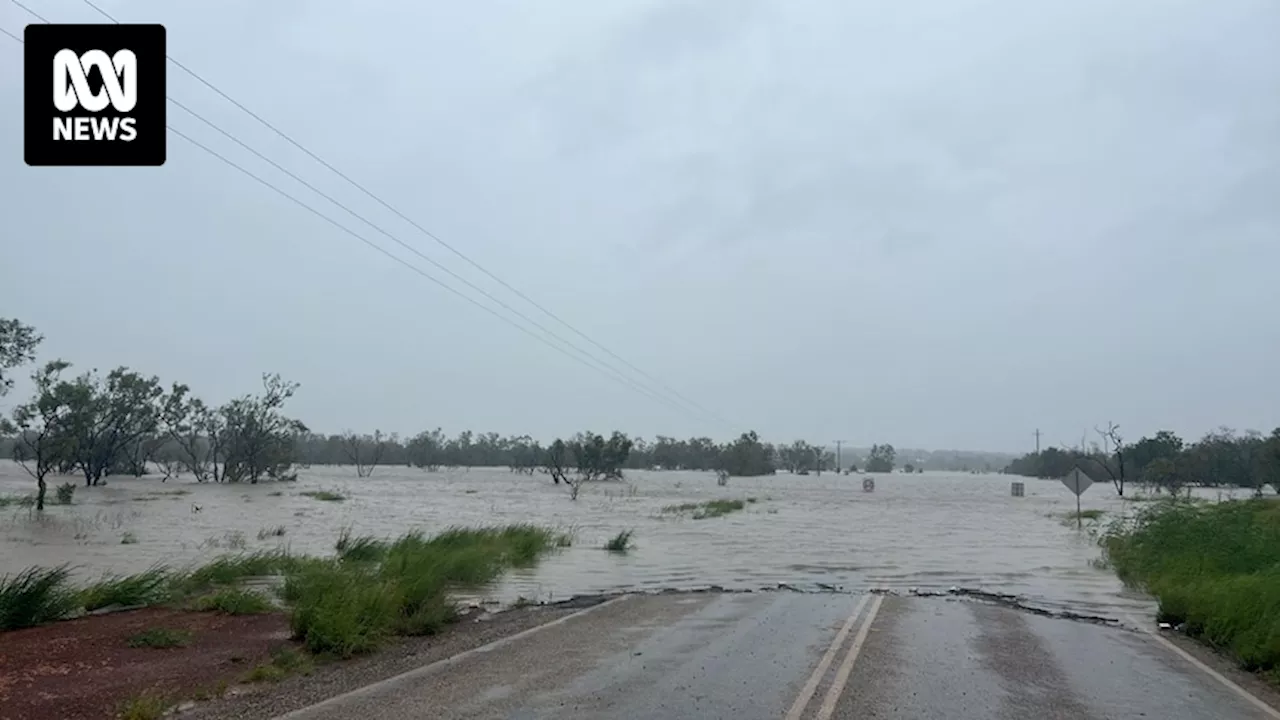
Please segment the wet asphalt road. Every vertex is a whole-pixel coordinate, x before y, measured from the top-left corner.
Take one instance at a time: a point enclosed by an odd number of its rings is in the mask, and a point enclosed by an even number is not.
[[[1166,720],[1268,720],[1279,717],[1260,709],[1143,632],[1036,616],[1009,608],[953,599],[780,593],[635,596],[615,600],[487,650],[475,651],[284,716],[290,720],[406,720],[411,718],[590,719],[728,718],[734,720],[819,720],[867,718],[926,720],[1095,720],[1131,718]]]

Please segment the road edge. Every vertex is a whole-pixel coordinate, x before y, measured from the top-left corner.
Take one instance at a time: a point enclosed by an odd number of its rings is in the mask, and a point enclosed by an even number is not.
[[[484,645],[466,650],[462,652],[325,699],[280,715],[274,716],[271,720],[298,720],[305,718],[308,714],[351,698],[374,692],[405,681],[423,677],[434,673],[444,668],[480,654],[487,653],[524,638],[609,606],[628,600],[633,595],[623,594],[591,606],[493,641]]]

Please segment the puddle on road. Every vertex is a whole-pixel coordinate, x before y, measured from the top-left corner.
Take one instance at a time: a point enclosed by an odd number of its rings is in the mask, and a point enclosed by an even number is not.
[[[730,590],[788,585],[798,589],[860,591],[875,588],[934,591],[960,586],[1022,596],[1041,606],[1102,615],[1150,611],[1149,599],[1125,590],[1111,572],[1090,564],[1100,555],[1094,539],[1059,520],[1075,508],[1074,497],[1058,482],[1026,479],[1026,498],[1011,498],[1008,476],[935,473],[877,476],[875,492],[862,492],[862,475],[738,478],[720,488],[713,473],[628,471],[626,482],[587,487],[576,502],[542,475],[517,475],[500,468],[429,472],[383,466],[370,478],[356,478],[353,469],[328,467],[303,471],[297,483],[244,486],[112,477],[106,487],[77,489],[74,506],[51,506],[42,517],[14,506],[0,510],[0,576],[34,565],[74,564],[80,576],[141,571],[156,563],[179,565],[227,552],[285,547],[300,553],[330,554],[341,527],[350,526],[355,534],[396,535],[417,527],[432,532],[449,526],[529,522],[573,529],[575,543],[532,569],[514,571],[485,595],[509,602],[519,598],[556,601],[578,594],[718,585]],[[722,497],[759,499],[738,513],[702,520],[661,516],[662,507]],[[1098,484],[1085,494],[1083,507],[1105,510],[1108,518],[1137,511],[1141,504],[1120,501],[1109,486]],[[0,462],[0,494],[29,494],[35,483],[11,462]],[[636,548],[624,555],[601,550],[605,540],[625,529],[635,530]],[[330,503],[300,493],[331,490],[348,498]]]

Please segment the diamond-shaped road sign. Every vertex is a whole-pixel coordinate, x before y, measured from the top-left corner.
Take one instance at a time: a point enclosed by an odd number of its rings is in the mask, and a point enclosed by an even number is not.
[[[1078,497],[1090,487],[1093,483],[1091,478],[1077,467],[1060,480],[1062,483]]]

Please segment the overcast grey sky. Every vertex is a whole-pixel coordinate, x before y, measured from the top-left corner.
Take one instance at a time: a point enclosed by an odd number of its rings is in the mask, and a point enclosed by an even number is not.
[[[1076,442],[1082,429],[1113,420],[1132,436],[1166,427],[1193,436],[1218,425],[1267,430],[1280,424],[1280,5],[1273,0],[906,0],[874,3],[833,0],[473,0],[463,3],[308,0],[100,0],[121,21],[165,23],[170,54],[492,271],[624,358],[732,422],[727,426],[658,404],[549,349],[355,241],[172,135],[164,168],[28,168],[22,160],[21,46],[0,37],[0,314],[36,324],[46,337],[41,358],[63,357],[83,368],[126,365],[185,383],[213,402],[257,388],[261,371],[277,371],[303,385],[290,410],[317,430],[463,428],[550,436],[585,429],[722,437],[750,427],[770,439],[998,450],[1028,449],[1039,426],[1047,443]],[[517,306],[518,300],[171,65],[168,94],[338,197],[401,239]],[[439,273],[171,106],[170,122],[435,274]],[[23,0],[55,22],[102,21],[80,0]],[[2,0],[0,26],[19,34],[31,17]]]

